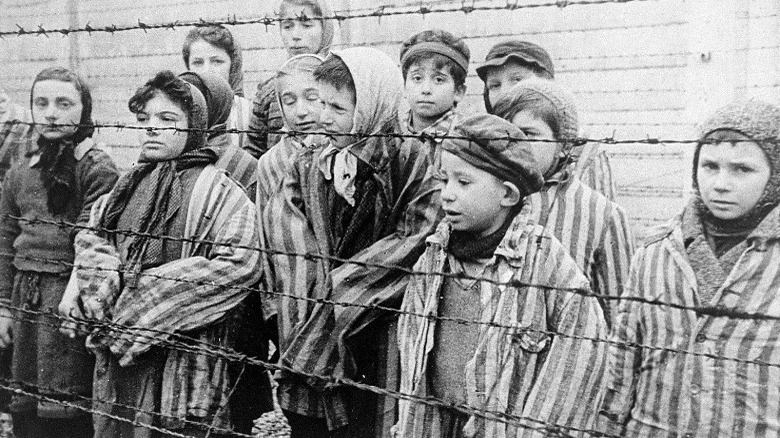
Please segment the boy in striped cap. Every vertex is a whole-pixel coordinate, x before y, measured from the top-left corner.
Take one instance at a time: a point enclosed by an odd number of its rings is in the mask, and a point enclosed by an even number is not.
[[[605,346],[591,339],[606,337],[606,325],[597,301],[590,294],[588,282],[560,242],[533,221],[532,206],[527,197],[541,188],[543,180],[530,143],[517,127],[493,115],[480,115],[467,118],[454,127],[452,137],[443,141],[440,173],[442,205],[446,215],[435,234],[428,238],[426,250],[418,262],[403,301],[398,334],[401,357],[401,393],[412,396],[399,402],[399,421],[395,427],[395,437],[424,438],[551,436],[558,431],[569,437],[591,426],[596,411],[592,401],[597,395],[605,360]]]
[[[468,71],[470,51],[465,42],[446,31],[435,29],[421,32],[412,36],[403,43],[400,58],[404,80],[405,96],[408,107],[404,129],[405,134],[419,135],[421,137],[406,140],[404,154],[408,154],[408,148],[422,149],[430,158],[432,173],[437,172],[440,162],[440,146],[442,139],[462,117],[457,110],[457,104],[465,97],[466,88],[465,81]]]

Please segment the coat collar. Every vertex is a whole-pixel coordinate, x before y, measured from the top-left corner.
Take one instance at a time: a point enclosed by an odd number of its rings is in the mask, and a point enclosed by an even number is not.
[[[86,154],[96,145],[92,138],[87,138],[75,147],[73,153],[76,161],[81,161]],[[29,166],[31,168],[35,167],[40,161],[41,157],[41,151],[36,149],[30,157]]]

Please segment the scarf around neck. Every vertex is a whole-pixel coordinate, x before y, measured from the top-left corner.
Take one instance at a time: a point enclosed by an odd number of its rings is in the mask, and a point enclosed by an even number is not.
[[[457,260],[474,260],[491,258],[506,234],[521,207],[519,206],[510,213],[500,228],[486,237],[476,237],[473,232],[465,231],[457,231],[453,230],[450,234],[448,246],[448,250]]]
[[[119,220],[141,181],[148,176],[154,177],[153,190],[139,195],[145,197],[144,207],[141,213],[137,233],[133,234],[131,243],[128,248],[126,265],[132,279],[128,284],[134,287],[137,274],[146,267],[159,265],[163,259],[163,239],[156,237],[165,235],[169,224],[181,207],[182,197],[182,186],[178,172],[215,163],[217,159],[216,153],[210,149],[198,149],[183,154],[172,160],[157,162],[142,162],[118,181],[116,186],[109,196],[100,226],[105,232],[118,234],[123,231],[116,230]]]

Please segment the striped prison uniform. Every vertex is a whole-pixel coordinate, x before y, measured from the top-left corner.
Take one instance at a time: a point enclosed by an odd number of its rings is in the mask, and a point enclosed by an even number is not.
[[[424,129],[419,131],[412,126],[411,112],[409,112],[403,129],[402,134],[407,135],[416,135],[416,138],[404,138],[401,153],[402,160],[407,160],[412,149],[417,149],[424,150],[429,156],[428,160],[431,164],[429,168],[428,172],[434,175],[440,170],[441,160],[441,144],[444,139],[443,137],[449,134],[452,128],[463,119],[463,115],[454,108],[448,111],[432,124]]]
[[[575,177],[570,176],[569,170],[564,170],[547,179],[542,190],[529,196],[527,201],[533,204],[533,221],[549,230],[563,245],[589,280],[593,293],[615,297],[622,295],[625,282],[628,276],[630,262],[633,251],[633,239],[625,211],[619,206],[585,184]],[[617,302],[600,299],[607,323],[611,326],[612,320],[611,315]]]
[[[574,152],[577,164],[574,172],[575,176],[587,186],[600,193],[613,202],[617,200],[617,191],[608,154],[602,150],[600,144],[591,142],[576,148]]]
[[[391,324],[397,315],[389,312],[371,311],[365,305],[400,306],[408,278],[399,270],[377,266],[411,267],[422,252],[425,238],[433,232],[441,216],[438,185],[426,174],[430,165],[425,154],[413,149],[408,160],[399,160],[401,141],[397,138],[369,138],[349,148],[361,163],[370,167],[372,179],[380,184],[377,200],[378,208],[371,227],[364,227],[358,232],[379,238],[365,248],[353,248],[356,252],[348,262],[341,264],[329,259],[272,254],[274,291],[284,293],[278,306],[281,364],[300,372],[319,376],[356,378],[355,352],[367,347],[353,345],[357,336],[383,325]],[[321,147],[303,149],[285,177],[281,190],[269,202],[263,213],[265,237],[270,249],[300,254],[320,254],[331,256],[342,236],[337,236],[331,228],[331,210],[336,194],[332,182],[325,180],[317,164]],[[356,402],[338,388],[326,387],[322,379],[302,377],[295,373],[278,373],[278,400],[283,409],[302,415],[326,419],[331,430],[347,425],[349,421],[348,409]],[[304,299],[327,299],[348,305],[315,304]],[[384,418],[375,418],[378,423],[384,422]],[[354,406],[358,410],[367,408]]]
[[[685,212],[649,238],[634,256],[627,293],[629,297],[656,302],[622,301],[610,347],[609,365],[601,411],[603,429],[613,434],[631,437],[780,437],[780,262],[780,209],[776,208],[749,235],[726,279],[709,302],[703,302],[696,276],[686,250],[685,216],[692,210],[689,206]],[[729,315],[729,311],[767,315],[769,319]],[[694,307],[710,310],[706,313],[689,310]],[[667,303],[686,308],[670,307]]]
[[[261,245],[264,249],[269,248],[265,238],[264,225],[262,218],[263,212],[271,199],[281,188],[285,176],[305,145],[292,136],[285,135],[276,145],[271,148],[257,160],[257,185],[255,199],[255,206],[261,234]],[[277,316],[280,297],[273,294],[273,265],[267,251],[262,253],[264,274],[263,279],[263,286],[267,293],[263,295],[263,316],[267,320]]]
[[[216,349],[233,347],[226,333],[235,310],[249,293],[248,288],[258,280],[260,269],[258,252],[246,248],[255,246],[259,238],[252,204],[238,185],[214,166],[206,166],[200,173],[189,196],[181,258],[140,272],[136,288],[126,287],[119,291],[121,262],[117,247],[104,235],[91,230],[83,230],[75,237],[76,263],[68,288],[77,287],[82,301],[102,303],[111,323],[140,330],[140,335],[131,331],[104,333],[106,345],[93,343],[92,348],[96,355],[96,376],[106,376],[109,354],[113,354],[122,366],[130,366],[137,357],[153,347],[162,346],[176,333],[182,333]],[[200,418],[219,428],[230,428],[229,412],[226,408],[231,391],[226,358],[214,356],[208,352],[190,352],[177,349],[165,349],[166,356],[159,412],[164,419],[164,427],[180,428],[187,419]],[[98,411],[111,412],[111,402],[117,396],[109,379],[96,377],[93,389]],[[109,194],[94,203],[89,224],[93,229],[100,223]],[[99,415],[94,415],[96,428],[110,420]],[[146,330],[156,331],[153,338],[143,334]],[[201,242],[220,242],[213,245]]]
[[[212,148],[217,152],[218,160],[215,164],[216,167],[222,169],[237,183],[242,187],[249,198],[253,201],[256,191],[257,181],[258,177],[257,173],[257,160],[248,151],[232,145],[225,146]]]
[[[606,363],[606,347],[604,343],[579,338],[606,339],[607,328],[599,304],[589,293],[587,280],[562,245],[546,230],[534,223],[530,204],[526,204],[513,222],[481,277],[492,281],[479,281],[481,307],[474,309],[472,320],[480,323],[477,347],[465,367],[466,405],[477,410],[520,418],[522,426],[472,416],[464,427],[479,437],[493,438],[547,436],[540,426],[560,427],[567,435],[580,436],[579,429],[592,429],[596,411],[595,403]],[[435,234],[427,239],[427,249],[415,266],[415,271],[424,272],[411,280],[403,302],[398,334],[402,368],[401,393],[428,398],[431,394],[429,373],[443,278],[441,274],[448,256],[449,225],[443,221]],[[441,408],[409,400],[400,400],[399,421],[395,429],[396,436],[407,438],[439,438],[445,435]],[[523,285],[507,285],[512,280]]]

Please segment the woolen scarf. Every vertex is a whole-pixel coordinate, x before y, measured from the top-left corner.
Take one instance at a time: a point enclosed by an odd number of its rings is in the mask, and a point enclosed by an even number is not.
[[[493,257],[495,251],[503,239],[521,207],[518,204],[508,216],[499,229],[487,236],[480,237],[469,231],[457,231],[453,230],[450,234],[448,246],[448,252],[452,254],[457,260],[474,260],[485,259]]]
[[[189,132],[185,148],[182,154],[171,160],[152,162],[140,162],[118,181],[107,202],[100,226],[109,233],[116,229],[120,218],[129,203],[141,181],[148,176],[155,178],[153,191],[139,194],[146,197],[139,221],[138,232],[134,235],[128,248],[126,265],[130,274],[125,276],[129,286],[134,287],[139,272],[148,267],[161,265],[164,261],[164,240],[158,237],[166,235],[170,224],[181,208],[183,191],[178,173],[188,169],[214,164],[219,159],[213,150],[203,148],[206,139],[200,129],[206,129],[207,119],[207,110],[204,97],[191,83],[189,88],[192,96],[192,107],[188,113],[189,127],[195,129]]]

